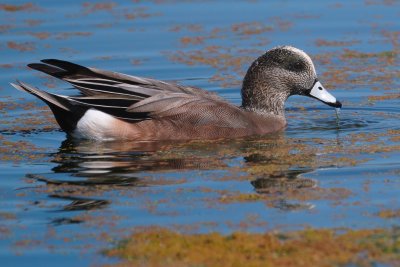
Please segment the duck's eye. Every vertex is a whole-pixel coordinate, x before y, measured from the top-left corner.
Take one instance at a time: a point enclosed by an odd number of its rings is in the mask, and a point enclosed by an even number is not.
[[[299,72],[303,71],[305,68],[305,64],[299,61],[293,63],[288,66],[289,67],[288,70],[292,71]]]

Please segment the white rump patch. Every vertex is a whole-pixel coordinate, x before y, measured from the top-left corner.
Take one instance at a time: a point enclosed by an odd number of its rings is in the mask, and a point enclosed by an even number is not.
[[[86,112],[78,122],[75,131],[73,132],[73,136],[78,138],[100,140],[111,140],[115,139],[113,136],[115,118],[108,114],[98,110],[94,109],[90,109],[86,111]]]

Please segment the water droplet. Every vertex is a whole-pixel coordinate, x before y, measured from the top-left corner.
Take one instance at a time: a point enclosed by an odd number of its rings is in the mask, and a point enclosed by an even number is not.
[[[336,118],[336,123],[339,124],[340,118],[340,110],[342,109],[338,108],[335,108]]]

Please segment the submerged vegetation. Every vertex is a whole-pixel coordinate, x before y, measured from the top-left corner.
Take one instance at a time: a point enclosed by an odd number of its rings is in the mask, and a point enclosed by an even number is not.
[[[223,235],[219,233],[199,234],[184,234],[161,228],[146,228],[136,230],[134,234],[115,248],[104,252],[108,256],[118,257],[124,261],[113,266],[140,266],[159,267],[202,266],[206,267],[231,266],[264,266],[344,266],[348,265],[355,266],[373,266],[384,263],[394,265],[400,264],[400,232],[399,228],[385,229],[347,230],[319,229],[308,229],[300,231],[283,233],[276,232],[260,233],[235,232],[228,235]]]

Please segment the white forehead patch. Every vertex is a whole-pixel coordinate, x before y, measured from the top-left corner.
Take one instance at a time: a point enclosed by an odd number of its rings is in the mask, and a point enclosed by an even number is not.
[[[316,72],[316,71],[313,63],[311,59],[304,51],[294,47],[290,46],[284,46],[282,47],[293,52],[297,54],[300,54],[312,67],[314,71],[315,74]]]

